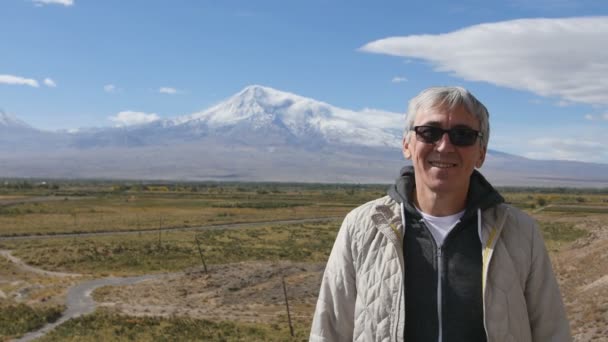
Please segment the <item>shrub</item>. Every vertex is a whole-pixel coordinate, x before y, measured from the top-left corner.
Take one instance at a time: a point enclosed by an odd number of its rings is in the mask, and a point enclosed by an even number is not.
[[[22,303],[17,304],[3,305],[0,306],[0,339],[20,336],[30,331],[36,330],[48,323],[53,322],[58,319],[61,315],[63,308],[55,306],[51,307],[32,307]]]

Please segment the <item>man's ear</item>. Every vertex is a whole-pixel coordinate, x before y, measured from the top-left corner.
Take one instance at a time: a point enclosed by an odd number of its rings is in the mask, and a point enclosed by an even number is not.
[[[479,158],[476,163],[476,168],[480,168],[483,164],[485,160],[486,152],[486,147],[483,147],[482,145]]]
[[[402,141],[402,152],[405,159],[411,159],[412,155],[410,148],[411,147],[408,141],[408,138],[410,137],[404,137]]]

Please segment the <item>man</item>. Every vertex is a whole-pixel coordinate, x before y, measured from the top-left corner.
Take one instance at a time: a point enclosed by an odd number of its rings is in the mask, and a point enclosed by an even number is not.
[[[425,90],[410,101],[403,142],[403,155],[412,162],[412,167],[406,167],[386,196],[363,205],[347,215],[339,232],[324,273],[310,337],[310,341],[544,341],[570,341],[571,337],[558,286],[539,230],[533,219],[519,210],[504,203],[503,199],[475,168],[481,167],[485,158],[489,135],[488,110],[470,93],[461,87],[436,87]]]

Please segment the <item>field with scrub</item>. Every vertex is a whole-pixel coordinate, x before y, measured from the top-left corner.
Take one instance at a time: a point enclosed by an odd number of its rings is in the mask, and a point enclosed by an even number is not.
[[[70,319],[41,337],[40,341],[93,341],[104,340],[301,341],[307,339],[322,272],[343,216],[354,207],[385,194],[386,185],[283,184],[267,183],[164,183],[4,180],[0,188],[0,341],[22,336],[60,318],[70,301],[70,289],[79,284],[106,277],[151,276],[144,281],[118,286],[97,286],[92,295],[97,307],[93,313]],[[576,341],[602,341],[608,333],[608,190],[502,188],[501,192],[508,202],[530,213],[541,226],[562,290]],[[289,319],[284,300],[288,297]],[[288,322],[292,320],[293,338]]]

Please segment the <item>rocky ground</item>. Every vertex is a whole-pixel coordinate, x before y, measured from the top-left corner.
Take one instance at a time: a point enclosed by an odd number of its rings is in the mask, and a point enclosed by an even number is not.
[[[604,217],[587,216],[570,218],[577,228],[588,231],[589,235],[574,242],[553,255],[553,264],[559,281],[575,341],[608,341],[608,223]]]
[[[180,274],[124,287],[107,287],[96,290],[95,297],[102,306],[113,307],[128,315],[167,316],[186,316],[197,318],[254,322],[277,322],[287,317],[282,281],[284,277],[292,320],[309,324],[318,294],[320,279],[325,264],[315,264],[284,262],[249,262],[232,264],[210,266],[208,275],[201,269],[193,269]]]

